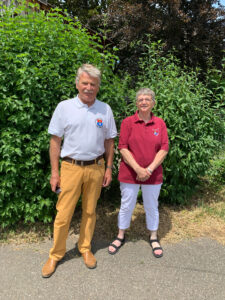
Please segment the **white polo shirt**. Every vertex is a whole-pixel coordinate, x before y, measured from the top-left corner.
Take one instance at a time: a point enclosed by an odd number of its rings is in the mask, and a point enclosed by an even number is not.
[[[117,131],[112,111],[109,105],[96,99],[93,105],[89,107],[80,100],[78,97],[63,101],[58,104],[54,112],[48,128],[48,133],[60,137],[64,137],[63,143],[60,156],[63,158],[67,156],[77,160],[91,160],[96,158],[105,152],[104,143],[105,139],[113,138],[117,136]]]

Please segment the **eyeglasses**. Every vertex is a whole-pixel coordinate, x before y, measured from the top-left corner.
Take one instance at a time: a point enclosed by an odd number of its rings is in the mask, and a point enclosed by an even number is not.
[[[149,102],[154,101],[152,99],[148,97],[149,98],[140,98],[136,101],[138,102],[139,102],[139,103],[144,101]]]

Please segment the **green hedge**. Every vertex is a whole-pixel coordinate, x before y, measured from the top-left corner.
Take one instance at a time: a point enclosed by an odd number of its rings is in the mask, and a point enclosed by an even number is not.
[[[50,191],[49,180],[50,168],[48,155],[49,137],[47,130],[51,116],[58,102],[76,95],[75,82],[75,74],[79,66],[83,63],[92,63],[104,71],[102,81],[103,93],[109,91],[104,87],[107,83],[107,77],[112,84],[115,77],[112,72],[114,61],[114,56],[107,52],[100,53],[102,47],[95,37],[91,37],[86,30],[82,29],[80,24],[61,14],[60,10],[49,13],[30,11],[30,4],[28,8],[23,6],[6,9],[1,18],[0,27],[0,133],[0,218],[2,227],[13,224],[20,220],[27,222],[33,222],[37,219],[44,222],[51,221],[54,211],[56,196]]]
[[[212,107],[213,93],[198,80],[197,72],[182,69],[179,65],[179,61],[171,54],[165,57],[161,55],[162,51],[162,46],[160,42],[154,43],[150,43],[144,47],[146,49],[140,64],[141,70],[140,74],[136,83],[135,90],[137,90],[141,87],[148,87],[154,90],[156,94],[156,105],[153,111],[156,115],[163,118],[167,125],[170,143],[170,151],[164,163],[164,183],[161,194],[161,199],[174,204],[177,203],[183,204],[188,201],[194,190],[201,176],[204,175],[209,166],[209,161],[215,152],[217,152],[224,143],[225,126],[224,125],[224,105],[219,101],[215,103],[215,107]],[[134,104],[130,104],[130,113],[135,110]],[[134,90],[130,94],[131,99],[135,98]]]

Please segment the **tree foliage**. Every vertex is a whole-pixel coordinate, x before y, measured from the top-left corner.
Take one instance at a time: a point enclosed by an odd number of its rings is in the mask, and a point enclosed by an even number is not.
[[[118,55],[120,59],[119,68],[137,74],[138,68],[138,61],[143,51],[142,45],[147,43],[146,34],[151,34],[152,40],[156,41],[161,40],[164,44],[164,54],[175,48],[177,57],[183,65],[196,68],[199,67],[205,72],[207,70],[209,59],[212,59],[212,63],[216,68],[220,68],[225,44],[225,9],[220,5],[220,1],[212,0],[131,0],[97,1],[66,1],[62,3],[72,14],[82,20],[82,23],[92,29],[100,32],[104,31],[109,41],[119,49]],[[137,40],[142,42],[137,45]]]
[[[108,6],[108,0],[64,0],[48,0],[48,4],[49,3],[54,6],[57,6],[68,11],[69,14],[75,17],[78,17],[79,21],[84,25],[87,24],[90,19],[96,16],[102,15],[106,10]]]

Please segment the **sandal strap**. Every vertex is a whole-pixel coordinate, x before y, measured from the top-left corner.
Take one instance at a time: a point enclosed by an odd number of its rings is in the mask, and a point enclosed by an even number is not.
[[[110,246],[111,246],[115,248],[117,250],[121,247],[119,246],[114,245],[116,244],[110,243],[109,247]]]
[[[162,250],[162,247],[156,247],[152,249],[154,250],[152,251],[158,250]]]
[[[123,239],[117,237],[113,240],[112,244],[111,242],[109,246],[111,246],[115,248],[116,250],[116,251],[124,244],[125,240],[125,235]],[[122,245],[117,246],[114,244],[113,244],[117,239],[121,244]]]
[[[125,235],[123,239],[122,239],[118,237],[116,237],[114,241],[118,240],[119,241],[122,243],[125,241]]]
[[[153,240],[149,239],[150,244],[152,245],[152,243],[156,242],[160,244],[158,239],[151,239]]]

